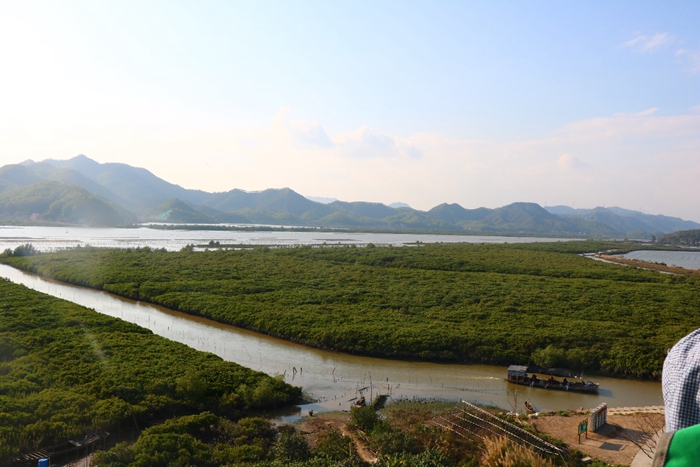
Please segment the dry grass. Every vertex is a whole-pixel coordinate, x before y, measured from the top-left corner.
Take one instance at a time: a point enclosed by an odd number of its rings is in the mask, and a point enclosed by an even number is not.
[[[515,444],[503,437],[486,439],[484,443],[485,447],[480,463],[480,467],[555,467],[552,462],[540,456],[532,450],[521,445]]]

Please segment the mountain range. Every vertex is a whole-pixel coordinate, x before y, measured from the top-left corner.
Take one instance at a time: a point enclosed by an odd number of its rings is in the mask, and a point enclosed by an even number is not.
[[[616,207],[608,208],[576,209],[565,206],[542,207],[534,203],[515,203],[495,209],[485,208],[467,209],[457,204],[441,204],[427,211],[416,210],[403,203],[384,204],[367,202],[346,202],[325,198],[318,203],[288,188],[249,192],[238,189],[216,193],[186,189],[159,178],[145,169],[118,163],[100,163],[81,155],[68,160],[31,161],[0,167],[0,218],[8,222],[42,222],[80,224],[98,226],[122,226],[140,222],[191,223],[242,223],[370,229],[441,231],[476,233],[648,238],[681,230],[698,229],[700,224],[678,218],[648,214]]]

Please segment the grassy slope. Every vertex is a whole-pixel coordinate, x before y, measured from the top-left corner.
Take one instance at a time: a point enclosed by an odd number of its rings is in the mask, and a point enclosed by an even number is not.
[[[591,241],[547,244],[481,245],[428,245],[417,248],[303,248],[267,251],[226,251],[169,253],[144,250],[84,250],[8,259],[11,264],[62,280],[97,288],[323,348],[381,356],[482,361],[502,364],[537,361],[642,377],[659,377],[666,349],[700,323],[700,283],[696,279],[666,275],[592,261],[575,254],[611,246]]]
[[[18,452],[58,443],[97,430],[107,429],[111,431],[129,430],[135,425],[142,428],[156,421],[177,415],[208,410],[233,417],[248,407],[287,401],[299,396],[299,390],[266,375],[168,340],[135,325],[97,313],[72,303],[42,294],[0,279],[0,465]]]

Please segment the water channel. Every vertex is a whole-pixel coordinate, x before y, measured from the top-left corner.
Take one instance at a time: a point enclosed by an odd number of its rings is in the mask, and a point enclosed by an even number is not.
[[[592,408],[605,401],[611,407],[659,405],[663,404],[660,383],[599,377],[591,377],[602,387],[598,395],[546,390],[511,385],[505,382],[506,367],[486,365],[446,364],[412,361],[400,361],[357,356],[319,350],[152,305],[122,298],[103,292],[56,282],[0,264],[0,276],[38,291],[91,308],[101,313],[131,322],[151,330],[156,334],[199,350],[213,353],[225,359],[271,375],[284,375],[285,381],[303,388],[316,402],[295,407],[287,416],[294,417],[309,411],[347,410],[363,388],[366,396],[389,393],[393,399],[410,398],[460,399],[511,409],[517,393],[519,405],[525,400],[531,401],[539,411]]]

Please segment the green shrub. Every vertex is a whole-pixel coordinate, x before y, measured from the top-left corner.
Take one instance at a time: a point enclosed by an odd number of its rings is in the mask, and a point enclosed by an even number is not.
[[[271,452],[272,456],[278,461],[284,463],[290,463],[294,461],[302,461],[307,460],[310,456],[310,449],[305,437],[297,432],[284,432],[280,434],[272,447]]]
[[[375,424],[379,421],[379,417],[373,406],[370,405],[362,407],[352,407],[350,413],[350,417],[352,426],[369,433],[374,428]]]
[[[354,444],[351,438],[342,435],[342,434],[338,429],[332,428],[325,431],[319,436],[314,453],[315,456],[320,456],[328,458],[335,461],[338,461],[352,457],[354,453]]]

